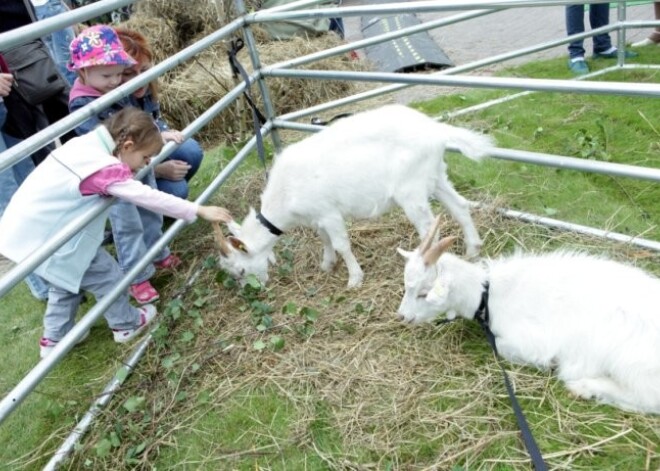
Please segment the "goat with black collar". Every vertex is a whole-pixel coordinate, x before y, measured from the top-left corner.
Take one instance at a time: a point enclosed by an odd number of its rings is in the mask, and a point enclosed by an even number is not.
[[[544,254],[519,254],[479,263],[470,263],[446,252],[455,238],[444,238],[434,244],[429,236],[414,252],[398,251],[407,259],[404,273],[405,293],[398,310],[399,319],[414,324],[431,321],[444,312],[448,318],[462,317],[471,320],[480,315],[492,331],[499,354],[507,360],[544,369],[553,368],[570,391],[583,398],[591,398],[626,410],[660,414],[660,279],[638,268],[603,258],[575,252],[561,251]]]

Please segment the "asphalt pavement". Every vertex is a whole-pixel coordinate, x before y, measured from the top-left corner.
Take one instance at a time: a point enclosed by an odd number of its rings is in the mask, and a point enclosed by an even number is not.
[[[489,14],[429,31],[429,34],[446,55],[456,65],[461,65],[566,37],[564,6],[540,6],[498,10]],[[567,56],[567,44],[545,50],[477,69],[470,74],[488,75],[501,68],[530,61]],[[417,99],[423,99],[425,95],[440,93],[438,87],[413,86],[397,94],[397,101],[406,102]],[[653,6],[651,1],[647,3],[626,6],[626,16],[628,20],[653,20]],[[346,32],[346,40],[350,42],[363,39],[361,17],[345,17],[344,21]],[[417,13],[419,21],[426,22],[463,13],[458,11],[434,13]],[[625,39],[628,44],[642,39],[650,33],[650,28],[627,30]],[[373,0],[344,0],[342,6],[366,5],[380,3]],[[586,38],[585,45],[588,61],[592,51],[592,39]],[[610,22],[617,22],[617,8],[613,6],[610,10]],[[585,14],[585,27],[589,30],[588,14]],[[617,34],[612,32],[612,41],[616,46]],[[364,49],[357,53],[365,57]]]

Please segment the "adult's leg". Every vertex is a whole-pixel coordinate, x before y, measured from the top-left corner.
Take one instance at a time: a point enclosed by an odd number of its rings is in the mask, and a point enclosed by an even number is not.
[[[584,4],[566,5],[566,30],[568,36],[585,32],[584,19]],[[584,57],[585,53],[583,45],[584,41],[582,38],[571,42],[568,46],[569,56],[571,58]]]
[[[589,17],[591,28],[594,29],[609,25],[609,6],[608,2],[603,4],[590,4],[589,9]],[[611,37],[610,37],[609,33],[604,33],[593,36],[593,53],[599,53],[609,51],[612,47]]]
[[[69,60],[69,45],[75,37],[75,33],[72,27],[68,27],[54,32],[44,37],[43,40],[50,52],[60,74],[72,85],[76,77],[76,73],[68,70],[66,66]],[[66,7],[62,4],[61,0],[49,0],[45,4],[35,7],[35,12],[38,20],[42,20],[48,18],[67,12]]]
[[[158,189],[162,191],[187,200],[189,193],[189,189],[188,182],[197,172],[201,164],[204,155],[201,147],[197,141],[193,139],[187,139],[165,160],[178,160],[183,161],[189,164],[190,168],[183,180],[175,181],[162,178],[157,179],[157,183]]]
[[[651,34],[649,38],[650,39],[654,42],[659,43],[660,43],[660,26],[659,26],[655,28],[655,29]],[[656,20],[660,20],[660,2],[654,2],[654,19]]]

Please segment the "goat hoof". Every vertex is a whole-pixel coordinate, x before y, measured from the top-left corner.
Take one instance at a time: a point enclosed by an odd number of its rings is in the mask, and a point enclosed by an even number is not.
[[[471,260],[476,259],[479,257],[481,250],[481,244],[472,247],[468,247],[466,250],[466,258]]]
[[[335,266],[336,260],[327,261],[325,259],[321,264],[320,269],[325,272],[329,272],[333,270],[334,266]]]
[[[356,278],[350,277],[347,286],[349,289],[356,288],[360,287],[362,283],[362,276],[358,277],[354,277]]]

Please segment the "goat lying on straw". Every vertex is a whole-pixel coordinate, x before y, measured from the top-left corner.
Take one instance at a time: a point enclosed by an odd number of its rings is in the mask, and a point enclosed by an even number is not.
[[[488,319],[499,353],[509,361],[532,365],[542,369],[554,368],[571,392],[582,398],[590,398],[631,411],[660,413],[660,280],[640,269],[610,260],[580,253],[561,251],[545,254],[521,254],[476,264],[465,261],[450,253],[445,253],[456,238],[446,238],[434,243],[431,235],[413,252],[399,251],[407,260],[404,273],[405,293],[398,311],[399,318],[413,324],[432,320],[440,313],[446,313],[448,318],[461,317],[472,320],[477,313],[488,312]]]

